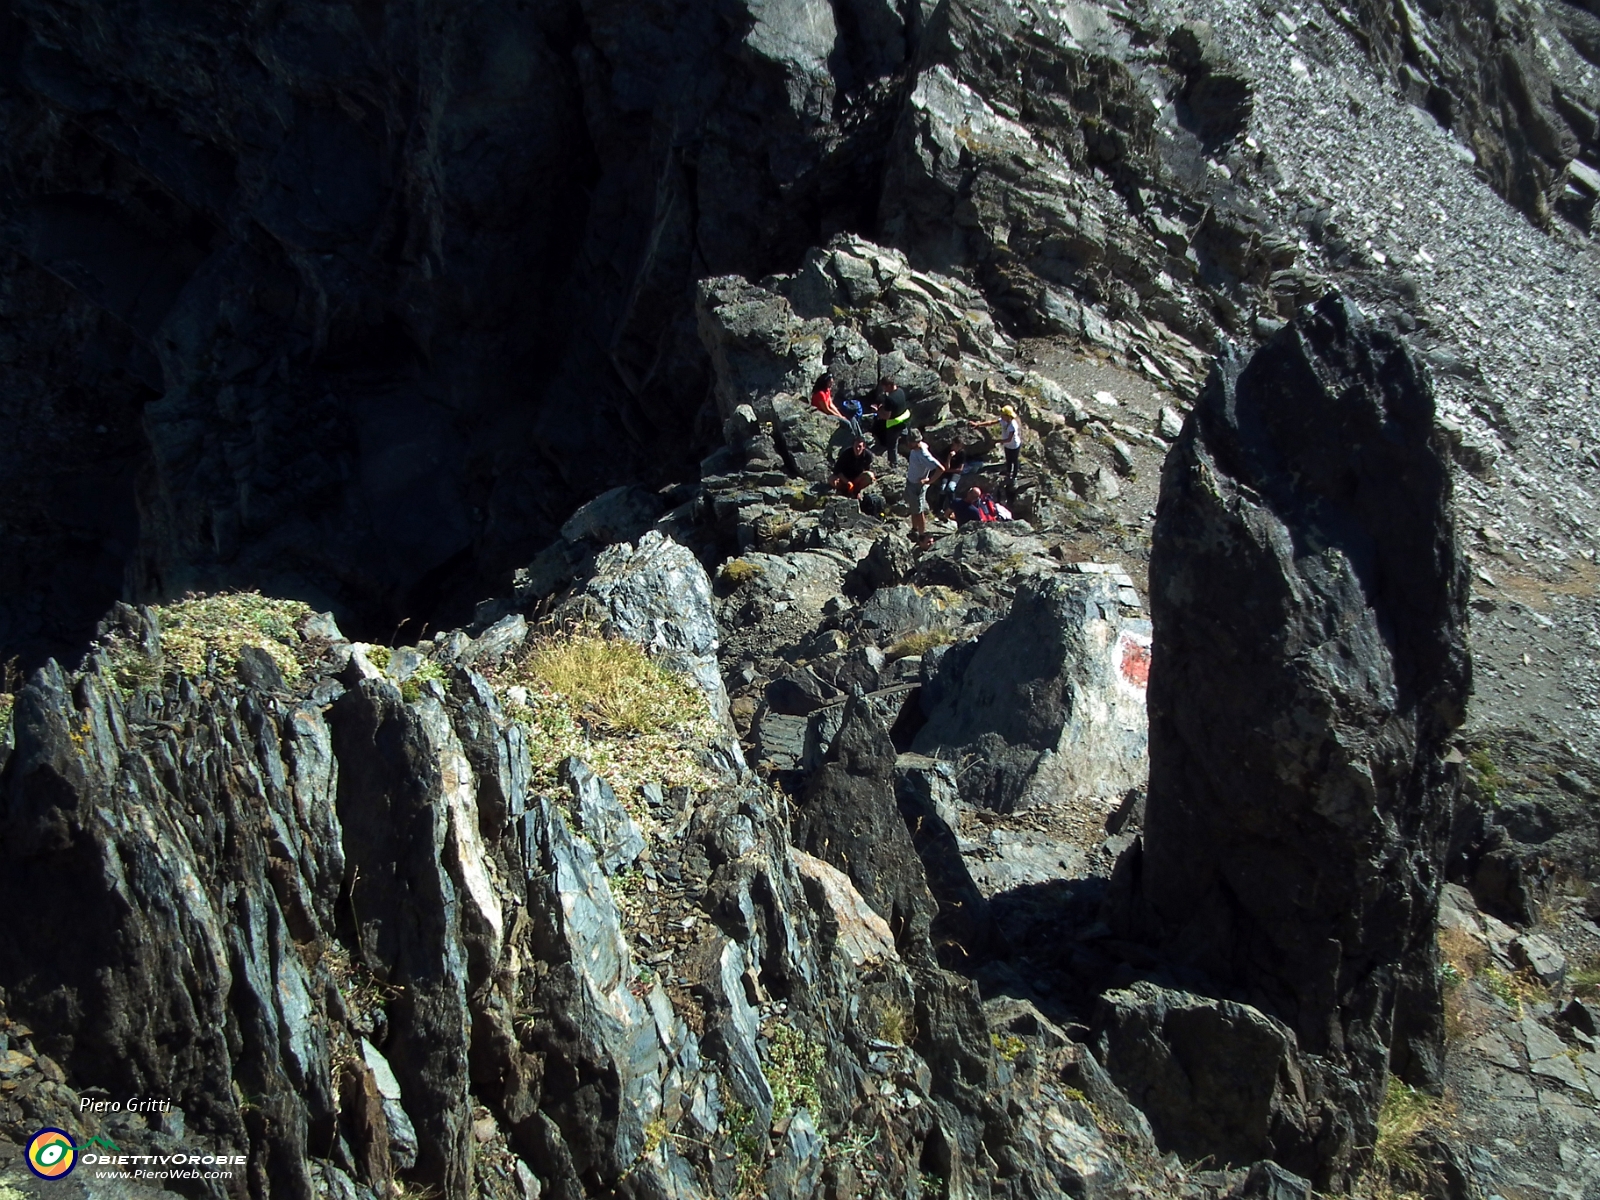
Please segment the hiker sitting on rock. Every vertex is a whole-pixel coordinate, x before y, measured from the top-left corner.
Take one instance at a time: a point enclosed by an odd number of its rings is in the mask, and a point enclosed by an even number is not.
[[[930,490],[930,507],[933,512],[942,516],[947,513],[962,494],[961,481],[968,468],[968,454],[961,439],[953,439],[941,461],[943,472],[936,487]]]
[[[857,436],[851,445],[841,452],[834,465],[834,471],[830,482],[835,491],[846,496],[857,496],[875,481],[875,475],[870,469],[873,462],[873,455],[864,438]]]
[[[933,544],[926,531],[927,488],[943,474],[943,468],[928,448],[918,431],[912,429],[900,440],[899,449],[907,455],[907,470],[905,501],[910,514],[911,536],[919,549],[930,549]]]
[[[834,376],[830,373],[825,373],[816,380],[810,402],[813,408],[842,421],[845,419],[836,406],[833,398],[834,384]]]
[[[966,491],[965,495],[954,504],[953,511],[958,527],[964,526],[974,521],[984,523],[1011,519],[1011,513],[984,492],[980,486],[974,485]]]
[[[1008,405],[1001,408],[999,418],[978,422],[969,422],[973,428],[984,428],[999,425],[1001,442],[1005,455],[1007,482],[1015,483],[1019,469],[1020,452],[1023,437],[1021,424],[1013,407]]]

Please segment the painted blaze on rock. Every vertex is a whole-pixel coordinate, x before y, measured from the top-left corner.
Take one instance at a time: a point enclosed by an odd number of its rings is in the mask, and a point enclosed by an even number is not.
[[[1134,906],[1150,936],[1217,983],[1221,994],[1253,1004],[1289,1025],[1300,1045],[1358,1092],[1353,1145],[1364,1145],[1390,1066],[1413,1084],[1436,1081],[1443,1038],[1433,931],[1456,777],[1442,759],[1471,685],[1465,634],[1466,577],[1451,518],[1449,466],[1435,440],[1432,386],[1402,342],[1371,327],[1352,303],[1330,295],[1246,361],[1223,359],[1165,467],[1151,558],[1154,653],[1149,682],[1151,776],[1145,841]],[[1303,1168],[1328,1177],[1330,1150],[1323,1146]]]

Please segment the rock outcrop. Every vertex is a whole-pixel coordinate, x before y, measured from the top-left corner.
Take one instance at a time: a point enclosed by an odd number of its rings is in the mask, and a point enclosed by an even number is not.
[[[1374,330],[1350,303],[1331,296],[1249,358],[1221,362],[1166,466],[1153,546],[1151,602],[1155,639],[1149,694],[1151,777],[1142,849],[1122,864],[1132,924],[1222,996],[1247,1002],[1294,1033],[1305,1072],[1339,1100],[1355,1129],[1274,1157],[1325,1185],[1346,1175],[1357,1145],[1371,1145],[1372,1122],[1390,1069],[1418,1086],[1438,1084],[1442,1031],[1434,925],[1459,775],[1445,758],[1471,683],[1464,640],[1466,580],[1450,514],[1450,466],[1434,435],[1431,390],[1423,369],[1399,342]]]
[[[900,814],[895,795],[895,751],[887,730],[865,701],[852,698],[846,705],[840,729],[831,741],[826,762],[812,779],[795,815],[795,844],[849,874],[866,899],[888,923],[904,956],[924,966],[932,957],[930,930],[938,908],[928,888],[917,852]]]
[[[47,665],[20,690],[4,747],[0,898],[11,918],[0,933],[0,1145],[25,1143],[40,1125],[113,1142],[123,1154],[230,1154],[249,1162],[231,1181],[199,1180],[194,1195],[377,1199],[402,1186],[497,1200],[624,1194],[675,1196],[917,1194],[936,1186],[973,1197],[1126,1196],[1127,1168],[1090,1111],[1059,1080],[1074,1050],[1050,1024],[1004,1007],[994,1024],[974,984],[937,966],[931,940],[937,907],[896,795],[897,756],[875,701],[853,698],[809,792],[794,805],[744,768],[728,727],[709,579],[689,551],[655,531],[595,554],[555,610],[637,644],[703,690],[707,715],[694,786],[664,786],[647,762],[626,794],[575,756],[552,763],[547,711],[508,675],[531,632],[520,612],[410,648],[349,644],[325,614],[224,656],[214,643],[194,676],[176,668],[177,643],[152,610],[121,609],[80,672]],[[82,1097],[170,1098],[162,1114],[94,1111]]]

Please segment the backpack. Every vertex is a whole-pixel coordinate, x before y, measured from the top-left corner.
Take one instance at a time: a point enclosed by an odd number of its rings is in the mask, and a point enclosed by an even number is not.
[[[867,492],[860,497],[860,510],[868,516],[881,517],[887,509],[887,502],[884,496],[876,492]]]

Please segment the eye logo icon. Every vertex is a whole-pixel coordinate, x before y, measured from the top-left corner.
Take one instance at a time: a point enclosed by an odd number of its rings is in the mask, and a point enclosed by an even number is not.
[[[45,1179],[61,1179],[70,1174],[77,1162],[77,1149],[70,1135],[61,1129],[45,1128],[37,1132],[28,1144],[26,1154],[28,1165],[35,1175]]]

